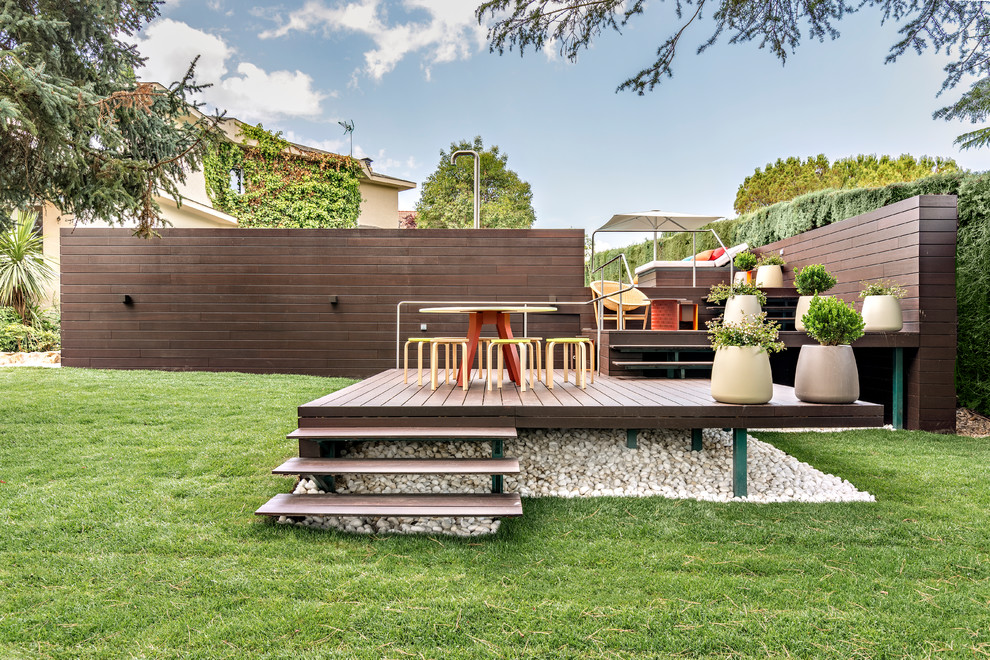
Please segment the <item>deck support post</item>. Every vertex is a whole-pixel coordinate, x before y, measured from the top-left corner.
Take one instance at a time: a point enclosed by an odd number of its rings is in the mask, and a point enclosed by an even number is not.
[[[733,474],[732,482],[734,497],[747,497],[747,428],[732,428],[733,446],[732,454]]]
[[[691,431],[692,443],[691,450],[697,452],[702,450],[702,428],[692,428]]]
[[[898,430],[903,430],[904,426],[904,359],[903,354],[905,350],[901,347],[895,347],[893,350],[893,372],[892,395],[892,408],[891,410],[893,427]]]
[[[491,452],[492,458],[504,458],[504,451],[503,440],[500,438],[493,438],[491,441]],[[504,488],[504,482],[503,475],[491,475],[492,483],[492,493],[502,493]]]
[[[626,429],[627,441],[626,439],[627,448],[632,449],[638,449],[638,429]]]
[[[324,492],[331,493],[336,492],[335,479],[332,475],[308,475]],[[337,445],[337,441],[318,440],[320,453],[320,457],[325,458],[336,458],[338,454]]]

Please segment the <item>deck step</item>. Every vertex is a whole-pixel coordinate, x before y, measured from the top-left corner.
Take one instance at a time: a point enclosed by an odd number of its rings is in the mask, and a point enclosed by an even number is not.
[[[522,515],[521,497],[516,493],[460,494],[278,494],[255,512],[259,515],[281,516],[417,516],[460,517],[465,516],[506,517]]]
[[[312,475],[357,474],[516,474],[520,472],[519,462],[517,458],[449,459],[377,459],[357,458],[353,459],[329,458],[292,458],[273,470],[273,474]]]
[[[317,428],[299,428],[287,435],[287,439],[330,440],[405,440],[428,439],[472,440],[505,439],[514,439],[518,437],[515,427],[343,427]]]
[[[619,367],[644,368],[673,369],[711,369],[713,365],[713,361],[612,361],[611,365]]]

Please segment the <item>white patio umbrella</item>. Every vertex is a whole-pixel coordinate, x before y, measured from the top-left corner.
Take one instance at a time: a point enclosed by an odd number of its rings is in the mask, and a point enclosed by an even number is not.
[[[663,232],[696,232],[703,226],[722,219],[724,216],[709,216],[652,210],[644,212],[614,215],[607,223],[593,232],[592,239],[592,252],[594,252],[594,234],[600,232],[653,232],[654,238],[654,260],[657,260],[657,253],[658,235]]]

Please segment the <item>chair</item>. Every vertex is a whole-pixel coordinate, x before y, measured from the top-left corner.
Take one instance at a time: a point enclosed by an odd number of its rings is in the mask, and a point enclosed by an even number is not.
[[[404,346],[404,376],[403,383],[408,384],[408,378],[409,346],[414,343],[417,344],[418,372],[418,386],[422,387],[423,383],[423,346],[431,342],[431,338],[425,337],[413,337],[408,339]]]
[[[648,312],[650,300],[635,287],[621,293],[622,320],[619,324],[620,294],[617,292],[629,286],[616,281],[603,280],[593,280],[590,284],[595,299],[603,295],[609,296],[603,299],[604,307],[604,313],[600,322],[598,318],[599,312],[599,302],[593,303],[596,319],[596,324],[606,321],[616,320],[618,330],[624,330],[626,320],[641,320],[645,330],[649,316]]]
[[[439,346],[445,346],[445,382],[450,382],[452,372],[456,377],[457,371],[457,348],[460,347],[461,351],[460,369],[463,376],[462,387],[466,391],[471,375],[467,362],[468,342],[466,338],[444,337],[430,339],[431,351],[431,390],[436,390],[438,386],[438,376]],[[453,349],[453,361],[451,361],[451,349]]]
[[[520,352],[520,392],[526,392],[526,378],[523,371],[526,367],[527,352],[529,360],[529,387],[533,390],[534,382],[534,357],[531,345],[531,338],[501,338],[490,340],[487,350],[488,373],[487,382],[487,389],[492,391],[492,352],[493,348],[498,350],[497,371],[498,375],[497,380],[498,388],[502,389],[504,361],[502,347],[508,345],[518,345]]]
[[[555,345],[561,344],[563,351],[564,383],[568,382],[568,366],[570,355],[570,347],[574,347],[576,352],[575,377],[576,384],[582,389],[586,389],[586,373],[590,363],[591,382],[594,383],[595,346],[592,340],[584,337],[574,338],[555,338],[547,339],[546,346],[546,384],[548,389],[553,389],[554,373],[553,357]]]

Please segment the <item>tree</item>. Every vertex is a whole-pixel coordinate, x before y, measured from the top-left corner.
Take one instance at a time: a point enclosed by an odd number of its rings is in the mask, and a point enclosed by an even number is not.
[[[421,197],[416,207],[418,228],[467,228],[473,226],[473,186],[474,166],[472,157],[459,158],[455,164],[451,164],[449,155],[459,150],[476,150],[480,156],[481,227],[486,228],[530,228],[535,221],[530,184],[521,180],[515,172],[507,168],[507,155],[500,153],[497,145],[485,150],[480,135],[472,143],[465,141],[451,144],[450,152],[441,150],[438,169],[423,183]]]
[[[923,52],[929,48],[953,58],[945,67],[946,76],[940,93],[953,87],[965,77],[974,76],[981,78],[957,103],[935,112],[936,118],[968,118],[975,122],[985,120],[990,113],[990,15],[983,2],[968,0],[864,0],[850,4],[844,0],[822,0],[814,2],[792,2],[784,0],[676,0],[677,16],[681,21],[657,50],[655,61],[620,84],[617,88],[643,94],[673,75],[672,65],[676,52],[691,25],[700,20],[706,6],[716,27],[709,37],[701,39],[696,49],[699,54],[726,34],[730,44],[756,41],[760,48],[767,48],[783,62],[798,47],[804,29],[812,39],[839,38],[835,25],[848,14],[865,7],[877,7],[882,13],[881,22],[892,21],[900,25],[901,39],[891,46],[885,62],[892,62],[908,51]],[[491,51],[503,54],[506,50],[555,48],[571,62],[604,31],[611,29],[618,31],[647,10],[646,0],[487,0],[475,12],[480,23],[490,16],[494,20],[488,31]],[[990,127],[962,135],[956,141],[966,147],[990,144]]]
[[[12,209],[47,201],[82,221],[98,218],[122,224],[131,218],[138,221],[138,234],[149,237],[162,220],[154,195],[162,193],[177,197],[176,184],[184,180],[185,172],[198,166],[205,138],[215,128],[216,117],[191,116],[187,94],[203,89],[193,82],[192,65],[183,80],[164,88],[135,80],[134,69],[145,61],[133,46],[121,41],[157,15],[160,0],[103,0],[97,1],[33,0],[0,0],[0,216]]]
[[[748,212],[818,190],[882,187],[891,183],[914,181],[935,174],[960,171],[958,165],[951,159],[938,157],[934,158],[924,156],[918,159],[906,154],[895,159],[889,156],[861,155],[840,159],[832,163],[822,154],[804,161],[793,156],[768,165],[762,171],[758,168],[739,187],[734,205],[735,211],[740,214]]]
[[[32,311],[45,294],[44,284],[55,277],[58,273],[44,260],[42,236],[35,230],[36,214],[19,211],[15,215],[12,226],[0,233],[0,305],[12,307],[21,318],[24,325],[31,325]]]

